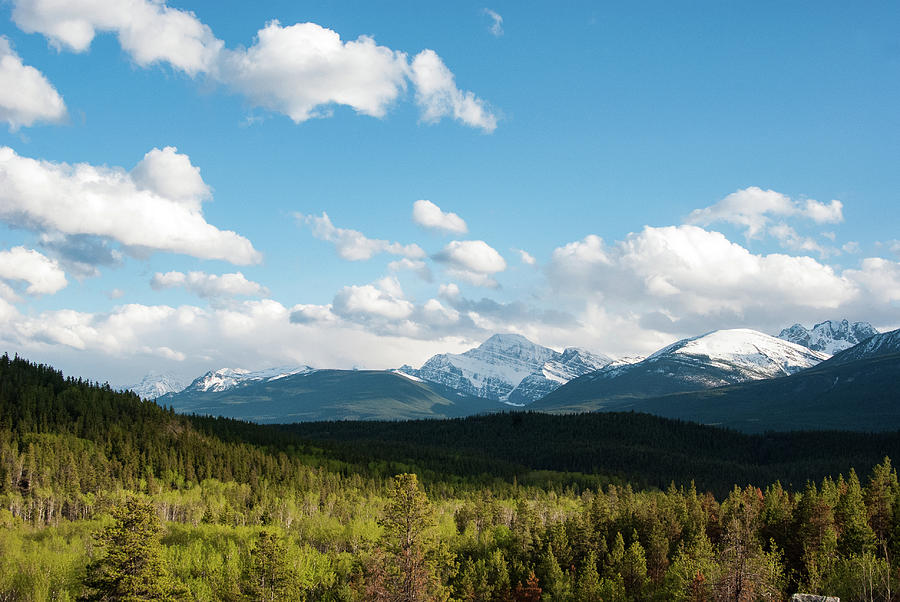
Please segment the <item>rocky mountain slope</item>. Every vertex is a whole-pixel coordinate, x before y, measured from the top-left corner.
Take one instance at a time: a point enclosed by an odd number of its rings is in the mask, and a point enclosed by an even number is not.
[[[900,329],[884,333],[875,335],[863,341],[859,344],[834,355],[828,362],[829,365],[839,364],[891,354],[900,353]]]
[[[826,321],[815,325],[811,330],[798,323],[782,330],[778,337],[805,347],[832,355],[849,348],[879,333],[867,322],[858,322],[850,323],[846,319],[839,321]]]
[[[550,411],[574,411],[596,409],[627,400],[709,388],[750,381],[785,376],[816,365],[828,358],[826,354],[749,329],[717,330],[697,337],[681,340],[660,350],[638,363],[611,366],[572,380],[530,406],[533,410]]]
[[[142,399],[156,399],[164,395],[181,391],[185,388],[185,384],[183,380],[176,376],[170,373],[150,372],[138,383],[124,388],[138,394]]]
[[[509,334],[499,334],[491,337],[478,347],[460,354],[441,354],[433,356],[418,370],[405,365],[400,371],[425,381],[442,385],[470,396],[519,405],[523,405],[539,399],[562,384],[577,376],[600,369],[612,362],[611,358],[576,348],[569,348],[561,353],[534,343],[521,335]]]

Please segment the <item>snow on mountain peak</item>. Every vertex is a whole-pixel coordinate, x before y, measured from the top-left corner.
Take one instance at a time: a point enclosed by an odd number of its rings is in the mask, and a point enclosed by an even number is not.
[[[613,360],[607,357],[576,348],[568,348],[561,353],[537,344],[518,334],[495,334],[477,347],[460,354],[441,354],[431,357],[419,370],[411,371],[404,367],[405,372],[427,381],[444,385],[469,395],[522,405],[535,400],[575,377],[601,368]]]
[[[867,322],[857,322],[851,323],[844,319],[840,321],[828,320],[815,325],[811,330],[798,323],[782,330],[778,338],[804,346],[816,351],[834,354],[849,348],[879,333]]]
[[[308,366],[282,366],[254,371],[238,368],[224,368],[208,372],[193,381],[188,389],[198,392],[220,392],[251,381],[271,381],[295,374],[311,372],[312,368]]]
[[[152,371],[145,375],[139,383],[126,387],[126,390],[131,390],[143,399],[156,399],[168,393],[175,393],[179,392],[185,388],[185,384],[182,379],[171,373],[163,373]]]
[[[828,358],[828,354],[812,350],[803,346],[750,329],[729,329],[713,331],[699,336],[681,340],[658,351],[647,358],[647,362],[657,361],[662,357],[675,355],[699,358],[714,364],[718,363],[727,364],[753,373],[758,378],[767,378],[790,374],[815,365]]]

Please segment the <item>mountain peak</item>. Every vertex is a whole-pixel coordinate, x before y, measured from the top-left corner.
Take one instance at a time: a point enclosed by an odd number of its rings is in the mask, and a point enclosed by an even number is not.
[[[814,350],[830,354],[834,354],[854,346],[879,332],[867,322],[850,322],[845,319],[838,321],[828,320],[815,324],[813,328],[809,329],[798,323],[781,331],[778,338],[792,342]]]

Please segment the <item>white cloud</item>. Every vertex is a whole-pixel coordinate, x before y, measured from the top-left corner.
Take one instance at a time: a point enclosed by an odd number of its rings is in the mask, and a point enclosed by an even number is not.
[[[416,99],[423,111],[422,118],[424,122],[435,123],[447,115],[467,125],[479,128],[486,132],[493,132],[497,126],[497,118],[486,106],[484,102],[469,91],[462,91],[457,88],[454,76],[434,50],[426,49],[417,55],[411,65],[411,77],[416,89]]]
[[[843,205],[839,200],[833,200],[828,204],[823,203],[807,198],[802,214],[816,223],[839,223],[843,221],[843,215],[842,211]]]
[[[278,21],[272,21],[258,32],[256,44],[247,49],[225,53],[221,76],[229,85],[249,97],[254,104],[285,114],[298,123],[314,117],[329,116],[328,106],[333,104],[348,105],[359,113],[382,118],[388,108],[405,88],[407,65],[406,55],[375,43],[371,37],[363,36],[353,41],[343,42],[337,33],[313,23],[301,23],[283,28]]]
[[[42,73],[33,67],[24,64],[19,56],[12,48],[7,38],[0,35],[0,121],[6,121],[13,132],[23,126],[27,127],[39,122],[59,123],[66,118],[67,110],[63,99]]]
[[[327,214],[323,212],[321,216],[295,214],[299,222],[310,226],[314,237],[333,243],[339,256],[343,259],[351,261],[367,260],[380,253],[386,253],[403,256],[410,259],[419,259],[425,257],[425,252],[416,244],[403,245],[396,242],[369,238],[359,231],[335,227]]]
[[[466,222],[455,213],[447,212],[442,211],[437,205],[428,200],[417,200],[413,206],[413,220],[418,224],[424,227],[441,230],[447,232],[462,234],[466,233],[468,230]]]
[[[861,252],[861,249],[859,243],[855,241],[850,241],[846,243],[841,247],[842,251],[849,254],[856,254]]]
[[[537,261],[531,254],[524,250],[520,249],[516,249],[520,257],[520,261],[526,265],[532,266],[536,265]]]
[[[461,292],[457,284],[453,283],[447,283],[439,286],[439,296],[446,299],[450,300],[454,300],[460,297]]]
[[[255,282],[248,280],[241,272],[217,275],[196,271],[192,271],[186,274],[178,271],[171,271],[166,273],[156,273],[151,280],[151,287],[157,290],[169,288],[183,287],[187,290],[201,297],[210,298],[243,296],[264,297],[268,296],[269,292],[266,288]]]
[[[393,271],[402,271],[404,270],[413,272],[423,280],[429,283],[432,279],[431,271],[425,262],[421,260],[414,260],[407,258],[403,258],[389,263],[388,268]]]
[[[480,240],[469,240],[465,241],[452,241],[440,252],[434,258],[453,267],[467,271],[485,274],[491,274],[503,271],[507,268],[506,262],[500,254],[485,242]]]
[[[304,324],[311,324],[320,323],[335,322],[340,319],[333,313],[331,305],[299,304],[292,308],[290,318],[291,323]]]
[[[488,8],[484,8],[483,13],[492,19],[489,29],[492,35],[496,37],[502,36],[504,32],[502,27],[503,21],[503,17],[495,11]]]
[[[555,250],[548,273],[557,290],[574,294],[594,293],[601,299],[634,309],[642,306],[656,310],[663,308],[676,315],[710,315],[721,313],[740,315],[752,309],[773,308],[837,308],[855,298],[858,292],[852,282],[834,272],[832,268],[809,257],[794,257],[782,254],[756,255],[718,233],[686,225],[660,228],[647,227],[612,246],[606,246],[599,237],[591,236]]]
[[[752,186],[728,195],[717,203],[709,207],[694,210],[687,219],[687,223],[707,226],[717,222],[724,222],[746,227],[745,235],[750,238],[756,237],[763,233],[768,224],[770,215],[779,216],[786,216],[795,214],[797,209],[790,197],[772,190],[764,190],[758,187]]]
[[[871,296],[874,301],[885,304],[889,304],[900,301],[900,263],[880,258],[863,258],[859,269],[845,270],[844,275],[858,284],[866,290],[866,296]]]
[[[190,158],[186,155],[177,153],[177,147],[168,146],[161,150],[156,147],[147,153],[131,172],[131,176],[138,188],[153,192],[162,197],[181,203],[193,211],[200,211],[202,202],[211,197],[210,187],[202,180],[199,168],[191,164]]]
[[[432,298],[425,302],[422,307],[422,317],[427,324],[434,326],[450,326],[458,323],[460,319],[460,313],[454,309],[446,307],[437,300]]]
[[[205,75],[244,95],[254,105],[284,114],[297,123],[313,118],[330,116],[332,105],[347,105],[359,113],[381,118],[403,93],[410,78],[417,87],[416,98],[425,109],[425,121],[436,121],[448,115],[468,125],[492,132],[497,120],[473,94],[456,89],[453,75],[433,50],[422,51],[411,66],[405,53],[376,44],[368,35],[344,42],[338,33],[312,22],[283,26],[274,19],[257,32],[255,42],[247,48],[229,49],[192,12],[171,8],[162,0],[15,0],[13,19],[23,32],[44,34],[54,46],[77,52],[85,52],[98,32],[116,33],[122,47],[140,67],[163,63],[192,76]]]
[[[745,235],[749,238],[759,237],[767,231],[772,217],[784,218],[794,216],[802,217],[817,223],[838,223],[843,221],[841,201],[832,200],[828,205],[808,198],[803,204],[796,202],[786,195],[772,190],[764,190],[758,187],[752,186],[728,195],[717,203],[706,208],[693,210],[686,220],[687,223],[708,226],[715,223],[724,222],[745,228]]]
[[[343,288],[335,296],[332,306],[332,311],[339,316],[355,319],[366,318],[383,318],[394,321],[408,318],[414,311],[414,305],[404,298],[402,289],[395,278],[385,278],[376,283],[359,286],[352,285]]]
[[[224,45],[222,41],[215,38],[210,28],[198,20],[193,13],[168,7],[165,3],[146,0],[68,0],[61,2],[54,0],[16,0],[12,16],[19,28],[28,33],[43,33],[56,48],[66,48],[75,52],[87,51],[97,31],[116,33],[122,47],[138,65],[145,66],[155,63],[166,63],[190,75],[207,72],[213,68]]]
[[[769,233],[780,242],[781,246],[795,251],[806,252],[814,252],[824,257],[831,253],[829,250],[823,247],[817,242],[813,238],[800,235],[794,228],[782,222],[769,228]]]
[[[110,238],[126,246],[185,254],[204,259],[221,259],[237,264],[259,263],[261,256],[247,239],[231,231],[223,231],[207,223],[199,209],[199,198],[169,198],[157,192],[165,186],[142,170],[138,179],[146,185],[149,177],[157,189],[149,190],[138,185],[133,175],[123,169],[81,163],[72,165],[28,158],[17,155],[10,147],[0,147],[0,219],[12,225],[38,231],[93,235]],[[159,152],[151,161],[164,157],[170,162],[175,154],[173,149]],[[183,193],[189,188],[184,183],[168,185],[170,189]],[[188,161],[187,155],[177,155]]]
[[[37,251],[18,246],[8,250],[0,251],[0,279],[26,282],[28,286],[24,291],[30,295],[53,294],[68,286],[65,274],[57,262],[48,258]],[[14,300],[15,296],[6,284],[4,289],[7,300]]]

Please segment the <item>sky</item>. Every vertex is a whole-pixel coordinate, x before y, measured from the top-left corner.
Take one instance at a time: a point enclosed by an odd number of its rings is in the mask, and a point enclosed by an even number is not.
[[[420,364],[437,352],[462,352],[498,332],[515,332],[558,350],[573,345],[616,356],[649,353],[678,339],[718,329],[744,327],[775,334],[786,326],[847,318],[888,330],[900,326],[900,8],[896,2],[640,2],[227,2],[126,0],[10,0],[0,4],[0,349],[101,382],[127,387],[152,370],[191,379],[212,368],[290,365],[378,369]]]

